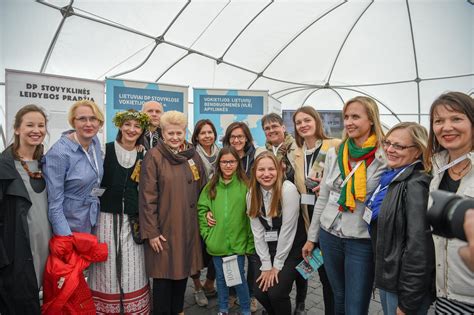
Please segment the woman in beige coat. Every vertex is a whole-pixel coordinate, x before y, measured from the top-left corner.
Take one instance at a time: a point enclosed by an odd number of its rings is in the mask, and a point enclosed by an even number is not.
[[[158,144],[146,153],[140,176],[139,218],[142,237],[145,241],[145,260],[147,275],[153,279],[153,306],[154,314],[176,314],[182,312],[187,278],[202,269],[203,265],[196,206],[199,194],[206,182],[205,170],[201,159],[193,146],[185,141],[186,127],[186,119],[183,113],[175,111],[167,111],[161,118],[160,122],[162,129],[163,140],[159,140]]]

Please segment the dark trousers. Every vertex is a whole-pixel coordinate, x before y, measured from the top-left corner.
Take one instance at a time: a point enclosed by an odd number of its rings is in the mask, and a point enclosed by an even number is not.
[[[160,279],[153,279],[153,315],[176,315],[183,311],[184,298],[186,287],[187,282],[187,278],[182,280]]]
[[[261,291],[257,283],[254,288],[255,297],[265,309],[269,315],[286,315],[291,314],[291,304],[290,295],[293,283],[299,275],[298,271],[295,268],[300,261],[300,259],[288,257],[282,269],[278,274],[278,284],[275,284],[265,292]],[[255,269],[255,274],[257,280],[261,273],[260,269],[261,265],[260,259],[258,259]],[[272,256],[272,262],[274,257]]]

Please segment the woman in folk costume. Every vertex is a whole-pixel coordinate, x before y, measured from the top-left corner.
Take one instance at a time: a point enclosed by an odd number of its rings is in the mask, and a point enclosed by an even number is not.
[[[145,271],[144,256],[144,250],[137,233],[138,209],[138,186],[141,163],[143,159],[143,152],[137,152],[137,144],[149,124],[149,118],[147,114],[133,110],[117,112],[113,118],[113,122],[119,129],[115,142],[106,143],[106,153],[104,163],[104,175],[100,186],[106,190],[100,198],[100,214],[96,232],[99,242],[105,242],[108,246],[109,253],[107,262],[93,264],[90,273],[89,282],[98,314],[148,314],[150,310],[149,286]]]
[[[139,215],[141,236],[145,241],[145,261],[147,276],[153,279],[153,314],[176,314],[183,311],[184,297],[187,282],[187,278],[198,273],[203,266],[198,220],[197,204],[200,192],[206,183],[205,170],[200,157],[193,145],[185,141],[187,120],[184,114],[176,111],[167,111],[161,118],[160,122],[162,129],[163,140],[159,140],[157,145],[147,152],[141,169],[139,189]]]
[[[329,149],[326,158],[320,192],[314,208],[313,218],[308,233],[308,240],[303,249],[303,255],[307,256],[314,249],[314,243],[319,241],[324,259],[324,264],[334,295],[336,314],[367,314],[373,285],[374,273],[374,266],[372,246],[368,230],[368,223],[371,217],[370,210],[366,208],[364,203],[377,186],[381,175],[386,170],[386,161],[381,143],[384,137],[380,122],[378,110],[376,103],[368,97],[358,96],[348,101],[343,108],[344,125],[345,129],[344,139],[339,147]]]
[[[319,188],[310,185],[320,182],[322,175],[322,168],[328,150],[340,144],[340,139],[331,139],[325,134],[322,120],[318,112],[312,106],[303,106],[298,109],[293,116],[293,120],[296,132],[295,137],[297,147],[294,153],[295,177],[295,184],[301,196],[301,203],[302,215],[305,225],[305,232],[309,227],[313,215],[314,205],[317,198],[317,192]],[[334,299],[324,266],[318,269],[319,275],[323,288],[325,315],[331,315],[334,313]],[[307,292],[307,280],[300,276],[296,278],[297,295],[296,296],[296,307],[295,314],[305,314],[305,300]],[[315,247],[319,247],[318,243]]]

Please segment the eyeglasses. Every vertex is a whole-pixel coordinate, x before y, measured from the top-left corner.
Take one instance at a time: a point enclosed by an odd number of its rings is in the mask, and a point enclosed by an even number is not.
[[[79,122],[84,124],[85,123],[89,122],[95,124],[99,122],[99,119],[97,117],[93,116],[78,116],[80,117],[76,117],[75,120],[79,121]]]
[[[245,135],[231,135],[230,137],[230,141],[232,142],[236,140],[242,141],[245,140],[246,136],[245,138]]]
[[[237,164],[237,160],[221,160],[220,163],[222,165],[227,166],[225,165],[229,166],[233,166]]]
[[[404,146],[394,143],[393,143],[389,141],[386,140],[382,141],[382,143],[385,148],[392,146],[392,148],[398,151],[402,151],[409,148],[414,147],[416,147],[416,145]]]

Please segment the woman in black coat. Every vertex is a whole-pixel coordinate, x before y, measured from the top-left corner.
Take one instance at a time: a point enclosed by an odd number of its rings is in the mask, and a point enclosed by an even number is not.
[[[434,296],[434,250],[432,237],[426,217],[429,187],[431,177],[425,170],[425,163],[421,162],[422,153],[426,149],[428,136],[425,128],[414,122],[403,122],[393,127],[388,133],[383,143],[389,169],[383,173],[379,185],[372,195],[368,196],[366,204],[371,237],[374,245],[375,269],[375,285],[379,290],[384,314],[426,314]]]
[[[48,252],[48,243],[51,236],[51,229],[47,217],[47,201],[45,181],[42,177],[40,161],[43,153],[43,147],[42,143],[46,134],[46,116],[42,109],[35,105],[27,105],[18,111],[15,117],[14,128],[14,142],[2,154],[0,158],[0,314],[40,314],[39,292],[42,282],[42,276]]]

